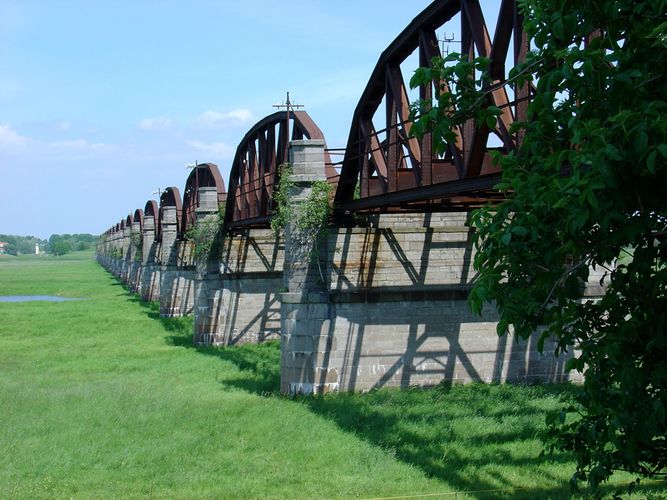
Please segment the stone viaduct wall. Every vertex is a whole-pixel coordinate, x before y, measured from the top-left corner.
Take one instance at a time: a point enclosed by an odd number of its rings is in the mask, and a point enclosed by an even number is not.
[[[318,393],[336,390],[364,390],[386,386],[434,385],[441,382],[566,381],[565,359],[552,356],[553,344],[546,342],[543,355],[536,350],[538,335],[519,343],[511,336],[496,336],[497,314],[490,305],[481,317],[471,314],[466,300],[474,275],[471,265],[473,256],[472,233],[466,212],[368,215],[352,226],[331,227],[316,241],[306,239],[297,226],[289,225],[281,239],[267,229],[248,229],[216,239],[208,255],[196,257],[195,242],[178,235],[178,215],[175,207],[162,202],[159,211],[148,205],[142,216],[128,217],[101,241],[97,251],[100,263],[146,300],[159,302],[162,316],[194,315],[194,342],[198,345],[230,345],[276,338],[281,340],[281,390],[286,393]],[[323,141],[304,140],[291,143],[295,206],[308,197],[313,181],[324,178]],[[219,226],[219,213],[213,188],[201,187],[195,220]],[[596,290],[589,287],[587,294],[594,297]]]
[[[199,345],[227,345],[248,342],[259,342],[273,338],[280,339],[280,294],[282,289],[284,250],[282,242],[269,229],[253,229],[225,238],[222,242],[219,261],[214,262],[212,268],[198,275],[196,298],[194,342]]]
[[[98,260],[103,266],[127,285],[130,290],[139,294],[144,301],[159,301],[161,314],[165,316],[179,316],[193,313],[194,303],[194,280],[195,274],[192,253],[192,242],[176,239],[175,210],[164,206],[162,225],[162,238],[156,241],[154,217],[144,216],[143,227],[136,223],[126,226],[102,243],[98,249]]]

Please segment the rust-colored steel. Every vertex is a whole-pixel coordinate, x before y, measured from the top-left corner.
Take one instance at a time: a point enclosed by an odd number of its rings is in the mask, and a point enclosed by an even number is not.
[[[287,162],[287,140],[312,139],[324,139],[322,132],[305,111],[279,111],[264,118],[254,125],[241,141],[237,149],[230,173],[229,193],[225,216],[225,225],[229,228],[236,228],[256,226],[268,226],[270,215],[273,209],[273,201],[274,189],[278,182],[279,165]],[[325,152],[324,161],[329,182],[336,184],[338,175],[331,162],[329,154]]]
[[[126,217],[125,222],[125,227],[131,229],[134,221],[134,218],[132,214],[130,214]]]
[[[148,200],[145,205],[144,210],[144,216],[150,216],[154,217],[155,223],[157,223],[159,213],[158,209],[158,205],[156,201],[154,200]]]
[[[193,226],[196,221],[195,216],[195,212],[199,205],[199,188],[204,187],[214,187],[217,191],[217,198],[218,204],[224,203],[227,197],[224,182],[217,166],[211,163],[203,163],[196,166],[187,178],[184,192],[181,222],[182,226],[181,231],[181,235],[186,235],[189,228]]]
[[[512,86],[508,92],[505,67],[511,41],[514,47],[513,64],[524,60],[528,46],[515,0],[502,0],[493,40],[489,34],[479,0],[440,0],[434,2],[412,21],[381,55],[354,113],[335,199],[335,209],[338,214],[358,210],[423,210],[468,208],[499,198],[492,188],[500,179],[500,169],[493,164],[489,153],[494,150],[506,153],[516,148],[519,138],[509,132],[514,120],[525,120],[530,88]],[[461,52],[470,60],[479,56],[490,57],[493,82],[485,89],[488,103],[499,107],[502,111],[494,127],[478,127],[471,121],[454,131],[457,139],[447,144],[443,155],[435,154],[430,133],[420,140],[411,136],[410,101],[405,79],[400,66],[413,53],[419,54],[419,66],[429,65],[432,58],[441,54],[436,30],[443,28],[458,15],[461,25]],[[428,101],[449,90],[443,82],[435,81],[419,89],[419,98]],[[354,200],[354,194],[359,185],[360,199]],[[489,145],[489,137],[495,137],[496,146]],[[384,102],[385,109],[383,113],[378,110]]]
[[[179,191],[177,187],[172,186],[165,189],[160,196],[160,202],[159,206],[158,219],[156,222],[157,227],[156,234],[156,240],[160,241],[162,236],[162,230],[163,208],[168,206],[172,206],[176,208],[177,224],[177,228],[181,227],[180,223],[182,211],[182,199]]]
[[[141,208],[137,208],[134,213],[133,218],[134,222],[139,222],[140,226],[140,228],[143,228],[143,219],[144,213],[142,209]]]

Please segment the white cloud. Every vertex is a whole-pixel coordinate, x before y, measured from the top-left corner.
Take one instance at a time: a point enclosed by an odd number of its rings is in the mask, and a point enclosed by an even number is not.
[[[0,124],[0,149],[7,149],[19,147],[23,147],[26,143],[28,139],[20,135],[13,130],[9,124]]]
[[[58,122],[55,126],[55,129],[60,132],[64,132],[69,130],[71,127],[71,123],[67,121],[60,121],[62,122]]]
[[[52,142],[48,143],[49,146],[54,148],[70,150],[77,151],[84,151],[88,150],[95,151],[100,151],[108,148],[108,145],[101,143],[91,143],[83,139],[75,139],[77,140],[60,141]]]
[[[217,111],[208,110],[199,115],[196,120],[197,124],[203,127],[214,127],[227,122],[247,123],[254,120],[254,116],[249,109],[241,108],[232,110],[226,113],[222,113]]]
[[[173,122],[170,118],[164,117],[154,117],[142,119],[138,122],[137,127],[143,130],[150,131],[161,130],[165,130],[170,128],[173,126]]]
[[[254,117],[251,111],[247,109],[241,108],[243,109],[239,109],[233,110],[226,114],[227,118],[232,119],[238,120],[244,122],[253,121]]]
[[[19,135],[7,124],[0,124],[0,150],[17,150],[28,151],[29,155],[39,155],[48,151],[52,154],[55,151],[65,153],[69,153],[74,152],[79,153],[84,152],[88,153],[92,152],[95,153],[108,152],[114,149],[112,145],[100,142],[93,143],[81,138],[72,140],[46,142]],[[26,148],[29,144],[30,148]]]
[[[223,142],[209,143],[205,143],[199,140],[187,140],[187,145],[195,149],[217,158],[213,158],[211,159],[225,158],[223,159],[232,158],[234,150],[230,145]]]

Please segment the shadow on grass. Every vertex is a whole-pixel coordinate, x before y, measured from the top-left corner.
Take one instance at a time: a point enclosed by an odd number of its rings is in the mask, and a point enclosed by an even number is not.
[[[168,333],[164,340],[170,345],[195,349],[200,353],[218,358],[233,363],[243,372],[244,376],[232,382],[225,382],[226,384],[246,391],[263,395],[279,394],[280,388],[280,346],[278,341],[267,342],[262,344],[225,347],[205,347],[195,346],[193,338],[193,316],[171,317],[164,317],[160,315],[159,302],[148,302],[144,301],[121,282],[116,279],[114,285],[118,284],[124,288],[124,293],[130,302],[136,303],[142,307],[149,318],[160,322]]]
[[[169,317],[164,317],[160,315],[158,302],[149,302],[143,301],[134,293],[128,291],[128,299],[129,301],[138,303],[141,307],[145,309],[145,314],[151,319],[159,321],[169,334],[166,338],[167,343],[175,346],[193,348],[193,316]]]
[[[313,413],[333,422],[340,428],[380,448],[397,459],[419,468],[428,476],[442,481],[455,490],[466,493],[475,498],[575,498],[583,495],[574,495],[563,478],[575,470],[569,455],[561,454],[540,458],[535,450],[535,442],[541,434],[547,406],[558,407],[556,399],[571,399],[581,389],[571,385],[551,385],[529,386],[473,384],[464,386],[443,386],[427,389],[382,389],[365,393],[340,393],[323,396],[288,398],[280,395],[280,345],[278,341],[227,347],[197,347],[193,345],[192,317],[166,318],[159,315],[159,304],[144,302],[127,289],[128,299],[141,305],[149,318],[159,321],[168,333],[165,341],[174,346],[196,349],[199,353],[232,363],[240,369],[240,376],[222,381],[223,385],[263,396],[282,397],[309,408]],[[665,490],[663,485],[644,484],[640,490],[643,498],[660,498]],[[522,488],[522,484],[539,482],[536,476],[557,487],[541,487]],[[613,495],[617,487],[606,484],[602,489],[602,495]]]
[[[539,440],[544,427],[545,406],[560,407],[557,399],[571,399],[581,388],[568,384],[527,386],[479,384],[443,386],[426,389],[382,389],[364,393],[339,393],[322,396],[300,396],[292,399],[280,395],[280,345],[277,340],[260,344],[213,348],[198,348],[198,352],[234,363],[242,373],[242,377],[224,381],[224,385],[264,396],[281,397],[306,406],[314,413],[333,422],[342,429],[384,450],[398,459],[419,468],[428,476],[442,481],[458,491],[469,491],[476,498],[575,498],[580,495],[573,494],[568,483],[562,479],[575,470],[570,455],[562,453],[546,457],[538,457],[540,446]],[[560,486],[522,488],[525,476],[532,476],[532,482],[542,481]],[[642,486],[642,495],[648,498],[664,490],[662,486]],[[614,494],[616,487],[607,485],[602,488],[603,495]],[[561,467],[560,473],[549,472]]]
[[[165,329],[170,334],[166,339],[169,344],[182,347],[193,347],[193,316],[171,317],[164,317],[160,315],[159,306],[159,302],[148,302],[141,299],[139,295],[131,290],[121,281],[116,277],[112,275],[112,281],[111,286],[119,286],[124,290],[117,295],[127,297],[127,300],[137,304],[143,308],[146,315],[151,319],[159,321]]]
[[[246,391],[264,396],[280,396],[280,342],[274,340],[259,344],[252,344],[215,348],[200,348],[199,351],[205,354],[214,356],[234,364],[242,371],[243,376],[233,380],[223,381],[224,385],[245,390]]]

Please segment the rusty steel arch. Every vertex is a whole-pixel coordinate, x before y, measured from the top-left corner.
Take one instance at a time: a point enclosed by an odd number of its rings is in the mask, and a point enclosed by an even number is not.
[[[125,219],[125,227],[131,229],[134,221],[134,218],[132,214],[128,214],[128,215]]]
[[[181,222],[182,226],[180,230],[182,235],[186,235],[189,228],[193,226],[195,222],[195,211],[199,206],[199,188],[204,187],[212,187],[216,188],[218,206],[226,201],[227,194],[225,190],[225,184],[217,166],[212,163],[203,163],[195,166],[187,178],[183,198],[183,202]]]
[[[133,214],[133,218],[134,222],[139,222],[140,228],[143,228],[143,221],[144,213],[142,209],[141,208],[137,208]]]
[[[511,87],[508,94],[505,66],[511,44],[513,48],[513,64],[524,60],[529,46],[523,31],[523,23],[514,0],[501,0],[493,40],[489,34],[479,0],[436,0],[412,21],[381,55],[354,113],[335,199],[336,212],[340,214],[357,210],[427,210],[469,208],[496,199],[500,195],[491,188],[500,180],[500,169],[493,164],[489,152],[495,150],[506,153],[516,148],[518,138],[509,133],[514,120],[525,120],[530,90],[527,85]],[[432,137],[429,133],[419,140],[411,136],[410,97],[401,65],[413,52],[419,55],[419,66],[428,66],[434,56],[441,56],[441,50],[436,32],[457,16],[460,21],[462,54],[470,60],[479,56],[489,57],[491,61],[490,73],[494,81],[484,90],[490,104],[495,104],[502,112],[493,128],[485,125],[476,128],[472,120],[455,131],[456,141],[446,145],[445,154],[434,154]],[[449,89],[440,80],[419,88],[419,98],[428,102]],[[373,122],[382,103],[385,107],[378,129]],[[496,136],[497,146],[489,146],[489,136]],[[354,200],[357,187],[361,199]]]
[[[182,210],[182,200],[179,189],[174,186],[172,186],[165,189],[160,196],[160,201],[159,205],[156,235],[156,240],[161,241],[162,235],[162,230],[163,208],[168,206],[172,206],[176,208],[177,226],[177,231],[180,227],[180,223]]]
[[[151,216],[154,218],[154,221],[157,225],[157,220],[159,215],[158,206],[157,202],[154,200],[148,200],[144,207],[143,213],[144,217]]]
[[[225,214],[225,226],[229,228],[250,227],[267,227],[273,207],[274,189],[278,182],[279,166],[288,161],[288,145],[290,140],[309,139],[324,139],[323,133],[311,118],[305,111],[279,111],[264,118],[255,124],[246,134],[238,146],[232,165],[230,175],[228,201]],[[338,174],[331,162],[329,154],[325,151],[324,159],[327,177],[330,183],[337,183]]]

